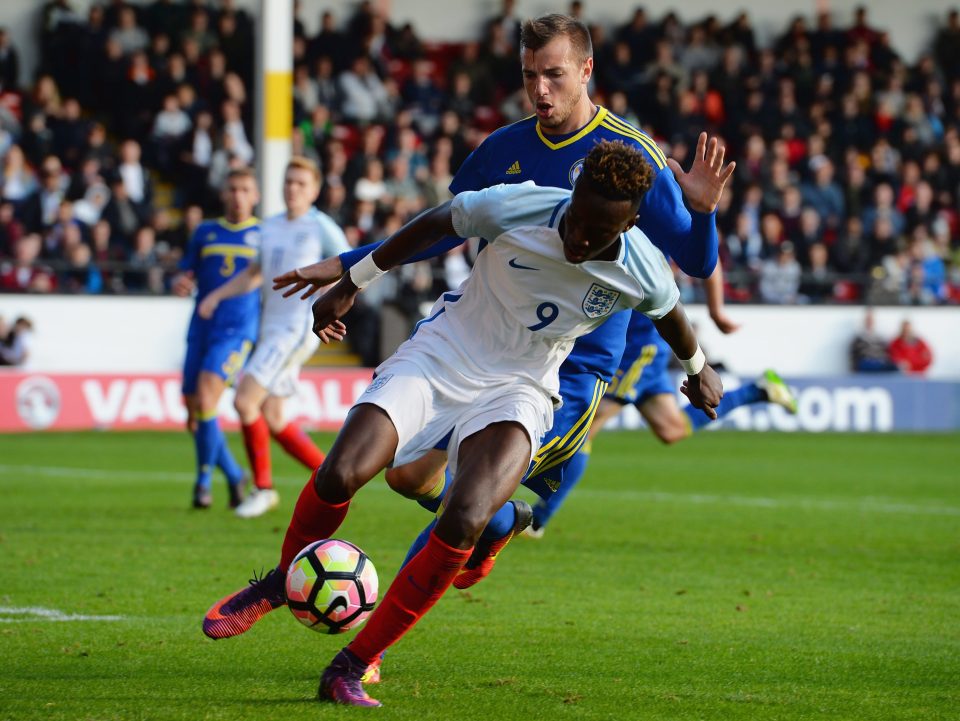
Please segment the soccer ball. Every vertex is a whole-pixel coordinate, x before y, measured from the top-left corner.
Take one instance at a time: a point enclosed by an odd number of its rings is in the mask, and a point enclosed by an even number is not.
[[[295,557],[287,572],[285,590],[288,606],[295,617],[302,623],[313,630],[334,634],[344,632],[361,624],[372,611],[378,596],[378,577],[372,561],[356,546],[343,540],[329,539],[315,542],[307,546]]]

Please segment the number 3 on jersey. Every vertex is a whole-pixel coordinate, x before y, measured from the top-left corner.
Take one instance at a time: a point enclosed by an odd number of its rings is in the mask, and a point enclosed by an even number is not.
[[[530,331],[537,331],[543,329],[555,320],[559,314],[559,309],[557,305],[551,302],[543,302],[537,308],[536,313],[540,322],[530,326],[527,326]]]

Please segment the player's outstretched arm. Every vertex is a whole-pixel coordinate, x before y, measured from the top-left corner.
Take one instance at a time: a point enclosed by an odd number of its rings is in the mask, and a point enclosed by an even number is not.
[[[340,320],[351,308],[359,291],[377,277],[431,247],[443,237],[456,235],[453,225],[450,200],[440,206],[424,211],[388,238],[373,252],[356,265],[314,303],[313,308],[314,323],[313,331],[324,343],[342,339],[345,329]]]
[[[378,249],[386,241],[379,241],[342,253],[335,258],[326,259],[316,264],[285,273],[274,278],[274,290],[289,288],[283,295],[287,297],[306,289],[301,298],[304,299],[310,297],[325,286],[336,280],[365,257]],[[414,263],[440,256],[459,246],[464,242],[463,238],[453,235],[442,238],[424,250],[413,255],[404,261],[404,264]]]
[[[719,262],[714,271],[704,282],[704,286],[709,313],[712,320],[718,329],[725,334],[733,333],[739,329],[740,325],[727,316],[725,309],[724,294],[723,272]]]
[[[687,379],[683,382],[681,390],[688,398],[693,406],[703,410],[712,420],[717,418],[716,409],[723,395],[722,383],[718,375],[705,361],[693,328],[688,319],[681,303],[678,302],[671,311],[661,318],[653,321],[657,330],[680,360],[687,373]]]
[[[301,299],[306,299],[325,286],[339,279],[343,274],[345,270],[340,256],[335,256],[321,260],[316,263],[289,271],[273,278],[273,290],[276,291],[287,288],[282,297],[288,297],[304,290]]]
[[[682,190],[686,201],[691,210],[704,214],[711,214],[717,209],[725,186],[735,169],[737,163],[733,162],[724,165],[725,148],[716,136],[708,139],[707,133],[703,132],[699,136],[693,162],[689,171],[685,172],[676,160],[668,158],[667,163]]]
[[[207,294],[200,303],[197,310],[200,317],[207,319],[211,318],[219,305],[224,300],[244,294],[260,287],[263,281],[262,274],[259,265],[252,263],[230,280]]]

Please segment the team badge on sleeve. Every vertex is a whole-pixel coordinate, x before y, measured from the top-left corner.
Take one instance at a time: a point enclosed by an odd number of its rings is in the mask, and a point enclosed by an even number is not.
[[[366,389],[364,393],[372,393],[383,387],[393,376],[393,374],[384,374],[376,377]]]
[[[594,283],[587,292],[582,302],[582,308],[587,317],[592,318],[598,318],[609,314],[614,307],[621,294],[620,292],[607,288],[596,283]]]

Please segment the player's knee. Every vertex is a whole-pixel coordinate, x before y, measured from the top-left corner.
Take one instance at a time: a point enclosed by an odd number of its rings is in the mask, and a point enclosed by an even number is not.
[[[422,482],[406,465],[393,468],[387,469],[385,473],[385,478],[388,485],[392,490],[401,495],[408,498],[416,498],[420,496]]]
[[[243,422],[247,422],[252,419],[255,419],[259,412],[259,404],[256,403],[253,398],[241,393],[237,393],[234,400],[234,407]]]
[[[327,458],[314,475],[314,486],[317,493],[320,497],[330,502],[342,502],[350,499],[365,482],[352,464],[328,456]]]
[[[492,514],[478,508],[476,504],[467,505],[461,504],[455,504],[446,508],[438,524],[442,526],[445,541],[458,547],[475,545],[481,534],[489,521]]]
[[[206,416],[217,409],[220,394],[211,390],[201,388],[197,396],[197,404],[199,412]]]
[[[659,424],[654,427],[654,434],[666,445],[671,445],[683,440],[690,434],[690,430],[682,421],[678,420],[677,422]]]

